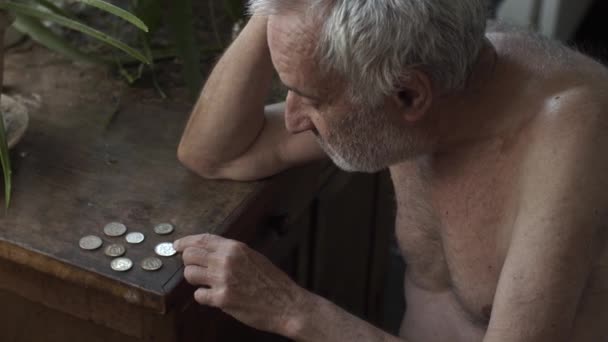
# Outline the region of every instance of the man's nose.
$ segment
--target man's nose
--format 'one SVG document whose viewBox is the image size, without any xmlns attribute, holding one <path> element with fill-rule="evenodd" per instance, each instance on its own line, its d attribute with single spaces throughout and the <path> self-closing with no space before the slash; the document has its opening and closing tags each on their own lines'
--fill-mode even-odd
<svg viewBox="0 0 608 342">
<path fill-rule="evenodd" d="M 286 100 L 285 115 L 284 113 L 286 127 L 289 132 L 293 134 L 299 133 L 310 130 L 315 128 L 307 112 L 311 109 L 302 105 L 300 100 L 297 95 L 292 94 L 294 93 L 289 92 Z"/>
</svg>

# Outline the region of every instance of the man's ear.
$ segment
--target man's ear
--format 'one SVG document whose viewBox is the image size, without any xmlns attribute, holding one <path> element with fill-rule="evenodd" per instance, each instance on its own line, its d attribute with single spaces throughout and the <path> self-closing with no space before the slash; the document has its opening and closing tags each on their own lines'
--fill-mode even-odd
<svg viewBox="0 0 608 342">
<path fill-rule="evenodd" d="M 433 94 L 432 82 L 429 75 L 420 70 L 413 70 L 408 73 L 407 77 L 404 77 L 400 83 L 398 92 L 394 95 L 394 98 L 405 119 L 410 122 L 415 122 L 423 118 L 432 104 Z"/>
</svg>

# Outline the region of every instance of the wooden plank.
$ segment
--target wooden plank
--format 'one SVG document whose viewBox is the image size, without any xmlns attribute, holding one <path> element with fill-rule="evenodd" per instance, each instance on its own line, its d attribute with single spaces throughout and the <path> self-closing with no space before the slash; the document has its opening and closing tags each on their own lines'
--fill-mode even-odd
<svg viewBox="0 0 608 342">
<path fill-rule="evenodd" d="M 87 342 L 140 342 L 140 339 L 122 334 L 89 321 L 84 321 L 63 313 L 52 310 L 40 304 L 30 301 L 6 291 L 0 291 L 0 300 L 5 308 L 11 309 L 0 311 L 0 327 L 2 331 L 2 341 L 6 342 L 57 341 L 81 341 L 85 336 Z"/>
<path fill-rule="evenodd" d="M 126 304 L 121 298 L 104 293 L 92 288 L 81 287 L 33 270 L 28 269 L 12 262 L 0 261 L 0 290 L 16 294 L 31 301 L 35 302 L 62 313 L 71 315 L 85 321 L 109 328 L 131 337 L 142 338 L 147 334 L 147 327 L 144 320 L 145 312 L 142 308 Z M 124 296 L 130 296 L 130 292 L 125 292 Z M 15 307 L 8 307 L 10 312 Z M 6 323 L 2 322 L 1 327 Z"/>
</svg>

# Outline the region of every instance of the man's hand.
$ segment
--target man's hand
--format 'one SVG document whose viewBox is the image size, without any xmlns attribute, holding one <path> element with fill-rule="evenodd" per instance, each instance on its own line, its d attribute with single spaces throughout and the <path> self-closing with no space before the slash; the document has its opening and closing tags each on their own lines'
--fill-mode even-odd
<svg viewBox="0 0 608 342">
<path fill-rule="evenodd" d="M 188 237 L 175 241 L 174 246 L 177 251 L 181 252 L 185 268 L 184 274 L 187 281 L 191 284 L 199 287 L 193 295 L 198 303 L 219 308 L 244 323 L 258 329 L 281 334 L 290 325 L 290 318 L 295 316 L 291 311 L 299 309 L 302 305 L 303 298 L 307 296 L 307 292 L 301 288 L 267 259 L 241 242 L 227 239 L 214 235 L 204 234 Z"/>
</svg>

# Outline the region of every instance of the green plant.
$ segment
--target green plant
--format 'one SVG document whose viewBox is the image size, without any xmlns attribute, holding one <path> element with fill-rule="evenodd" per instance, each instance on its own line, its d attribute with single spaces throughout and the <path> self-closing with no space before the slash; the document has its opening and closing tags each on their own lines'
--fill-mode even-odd
<svg viewBox="0 0 608 342">
<path fill-rule="evenodd" d="M 132 12 L 149 25 L 150 31 L 146 33 L 141 33 L 141 43 L 145 51 L 149 52 L 153 63 L 150 67 L 154 70 L 154 61 L 156 57 L 164 57 L 168 54 L 178 57 L 182 64 L 182 73 L 184 81 L 193 98 L 197 96 L 203 80 L 200 64 L 202 53 L 218 54 L 225 48 L 228 42 L 222 40 L 219 33 L 218 23 L 216 17 L 219 13 L 223 18 L 223 23 L 231 26 L 243 19 L 245 14 L 245 0 L 225 0 L 221 2 L 223 6 L 218 12 L 214 5 L 217 1 L 204 1 L 208 6 L 206 13 L 209 18 L 209 23 L 216 37 L 215 42 L 198 42 L 194 15 L 195 11 L 192 0 L 172 0 L 169 7 L 166 2 L 158 0 L 131 0 Z M 157 31 L 164 24 L 170 34 L 170 48 L 160 51 L 150 51 L 150 43 Z M 202 6 L 199 0 L 198 5 Z"/>
<path fill-rule="evenodd" d="M 0 2 L 0 10 L 8 11 L 16 17 L 15 28 L 27 34 L 33 39 L 53 50 L 60 52 L 76 59 L 82 58 L 87 61 L 99 63 L 104 61 L 81 52 L 45 26 L 42 21 L 47 21 L 80 32 L 122 51 L 144 63 L 149 64 L 151 60 L 141 52 L 103 32 L 76 20 L 69 14 L 48 0 L 32 0 L 25 2 L 8 1 L 4 0 Z M 133 14 L 103 0 L 74 0 L 97 8 L 119 17 L 145 32 L 149 31 L 147 25 Z"/>
<path fill-rule="evenodd" d="M 210 22 L 216 37 L 215 42 L 201 47 L 196 36 L 194 10 L 192 0 L 130 0 L 129 12 L 102 0 L 71 0 L 98 8 L 121 18 L 140 29 L 137 42 L 140 50 L 131 47 L 114 38 L 75 19 L 73 15 L 59 5 L 59 1 L 47 0 L 0 0 L 0 15 L 3 10 L 13 14 L 16 18 L 14 27 L 39 43 L 76 61 L 105 65 L 117 68 L 120 74 L 131 84 L 141 77 L 145 68 L 150 68 L 153 84 L 162 98 L 166 97 L 157 81 L 155 71 L 155 60 L 171 57 L 177 57 L 181 60 L 183 79 L 193 98 L 198 94 L 203 80 L 200 64 L 202 53 L 220 53 L 230 41 L 223 41 L 219 33 L 217 15 L 223 16 L 223 23 L 227 23 L 231 29 L 237 24 L 242 24 L 245 16 L 245 0 L 223 0 L 219 14 L 214 5 L 214 0 L 208 1 Z M 126 56 L 101 56 L 84 51 L 48 27 L 44 22 L 51 22 L 83 33 L 126 53 Z M 8 208 L 11 187 L 10 164 L 4 134 L 4 129 L 0 126 L 0 161 L 3 171 L 5 187 L 5 202 Z M 154 50 L 151 46 L 155 35 L 164 24 L 170 34 L 170 46 Z M 135 73 L 128 71 L 126 65 L 135 65 Z M 119 28 L 115 26 L 113 31 L 117 32 Z"/>
<path fill-rule="evenodd" d="M 54 50 L 76 59 L 83 59 L 90 62 L 99 63 L 106 63 L 105 61 L 82 52 L 73 47 L 62 38 L 47 28 L 43 23 L 47 21 L 85 34 L 103 43 L 123 51 L 137 60 L 145 64 L 151 64 L 149 56 L 105 33 L 76 20 L 49 0 L 12 1 L 0 0 L 0 14 L 8 12 L 16 18 L 15 27 L 23 32 L 27 33 L 31 38 Z M 135 26 L 144 32 L 148 32 L 148 28 L 144 22 L 131 13 L 102 0 L 75 0 L 112 14 Z M 2 119 L 0 122 L 0 163 L 2 167 L 5 193 L 5 204 L 8 209 L 10 203 L 11 189 L 11 169 L 5 129 Z"/>
</svg>

